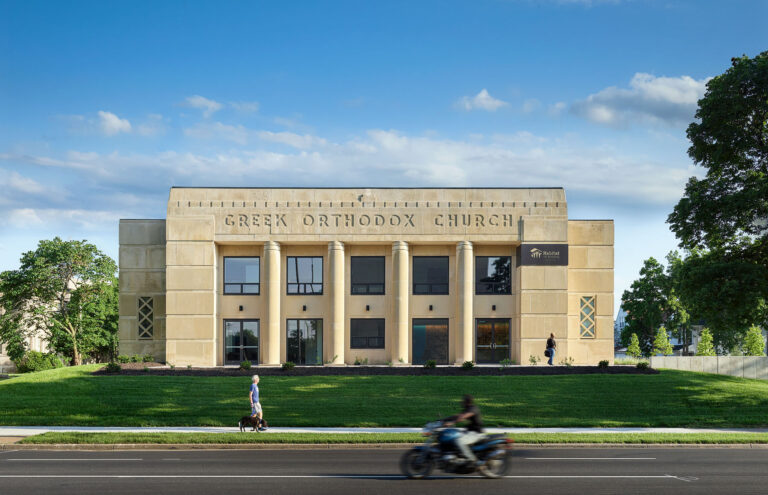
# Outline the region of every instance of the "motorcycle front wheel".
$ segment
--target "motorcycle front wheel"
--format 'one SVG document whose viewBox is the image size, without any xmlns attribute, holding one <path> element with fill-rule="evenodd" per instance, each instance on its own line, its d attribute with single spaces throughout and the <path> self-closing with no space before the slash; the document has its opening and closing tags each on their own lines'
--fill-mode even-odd
<svg viewBox="0 0 768 495">
<path fill-rule="evenodd" d="M 503 477 L 505 475 L 509 465 L 509 457 L 507 452 L 502 452 L 490 456 L 483 465 L 478 467 L 478 471 L 485 477 L 494 479 Z"/>
<path fill-rule="evenodd" d="M 411 479 L 422 479 L 428 477 L 433 467 L 433 462 L 428 453 L 421 449 L 411 449 L 402 456 L 400 463 L 401 470 L 404 475 Z"/>
</svg>

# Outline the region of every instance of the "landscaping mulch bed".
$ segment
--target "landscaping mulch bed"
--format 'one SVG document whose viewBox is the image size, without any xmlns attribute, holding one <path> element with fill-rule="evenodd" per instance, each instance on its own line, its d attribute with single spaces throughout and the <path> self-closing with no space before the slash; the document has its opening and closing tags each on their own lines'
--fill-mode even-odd
<svg viewBox="0 0 768 495">
<path fill-rule="evenodd" d="M 249 376 L 255 374 L 262 376 L 369 376 L 373 375 L 384 376 L 490 376 L 517 375 L 521 376 L 544 375 L 619 374 L 623 375 L 636 374 L 641 375 L 658 374 L 658 370 L 650 369 L 641 370 L 634 366 L 613 366 L 606 368 L 599 368 L 595 366 L 513 366 L 504 368 L 498 367 L 476 367 L 468 371 L 458 366 L 440 367 L 429 369 L 419 366 L 338 366 L 299 366 L 287 371 L 279 367 L 256 367 L 246 370 L 225 367 L 205 368 L 179 368 L 171 369 L 160 363 L 129 363 L 121 365 L 123 369 L 119 374 L 124 375 L 199 376 Z M 102 368 L 92 373 L 96 375 L 110 375 Z M 152 369 L 144 371 L 145 366 Z"/>
</svg>

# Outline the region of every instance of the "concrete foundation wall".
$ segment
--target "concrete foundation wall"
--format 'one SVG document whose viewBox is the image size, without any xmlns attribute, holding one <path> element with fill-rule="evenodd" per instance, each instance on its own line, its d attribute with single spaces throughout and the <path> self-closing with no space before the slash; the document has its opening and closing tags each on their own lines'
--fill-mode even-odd
<svg viewBox="0 0 768 495">
<path fill-rule="evenodd" d="M 650 367 L 655 368 L 661 368 L 710 373 L 747 378 L 768 380 L 768 356 L 669 356 L 657 357 L 650 357 Z"/>
</svg>

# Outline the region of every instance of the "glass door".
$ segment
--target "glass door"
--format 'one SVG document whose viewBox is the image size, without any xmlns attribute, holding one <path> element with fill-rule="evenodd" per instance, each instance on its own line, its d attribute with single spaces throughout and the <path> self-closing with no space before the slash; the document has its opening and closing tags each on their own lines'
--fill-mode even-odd
<svg viewBox="0 0 768 495">
<path fill-rule="evenodd" d="M 287 360 L 298 365 L 318 365 L 323 363 L 322 319 L 291 319 L 287 320 L 286 333 L 287 340 L 286 344 L 286 356 Z"/>
<path fill-rule="evenodd" d="M 510 357 L 510 321 L 507 319 L 476 319 L 476 363 L 497 363 Z"/>
<path fill-rule="evenodd" d="M 423 364 L 428 360 L 433 360 L 438 364 L 448 364 L 448 344 L 449 338 L 448 323 L 448 319 L 414 319 L 412 329 L 412 346 L 413 364 Z"/>
<path fill-rule="evenodd" d="M 225 349 L 225 364 L 238 364 L 243 361 L 248 360 L 254 365 L 258 365 L 259 361 L 259 320 L 224 320 L 224 327 Z"/>
</svg>

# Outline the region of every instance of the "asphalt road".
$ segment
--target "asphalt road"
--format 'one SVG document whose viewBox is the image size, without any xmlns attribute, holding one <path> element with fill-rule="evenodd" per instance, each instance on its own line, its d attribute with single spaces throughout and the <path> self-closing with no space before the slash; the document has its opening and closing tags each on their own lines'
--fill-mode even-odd
<svg viewBox="0 0 768 495">
<path fill-rule="evenodd" d="M 402 450 L 268 450 L 144 451 L 93 452 L 79 451 L 0 451 L 0 494 L 128 494 L 143 493 L 192 495 L 213 493 L 314 494 L 377 494 L 398 495 L 436 493 L 445 494 L 641 494 L 768 494 L 768 449 L 584 449 L 547 449 L 516 449 L 513 453 L 512 466 L 506 479 L 492 480 L 463 476 L 447 476 L 435 471 L 436 480 L 405 480 L 399 473 L 398 462 Z"/>
</svg>

